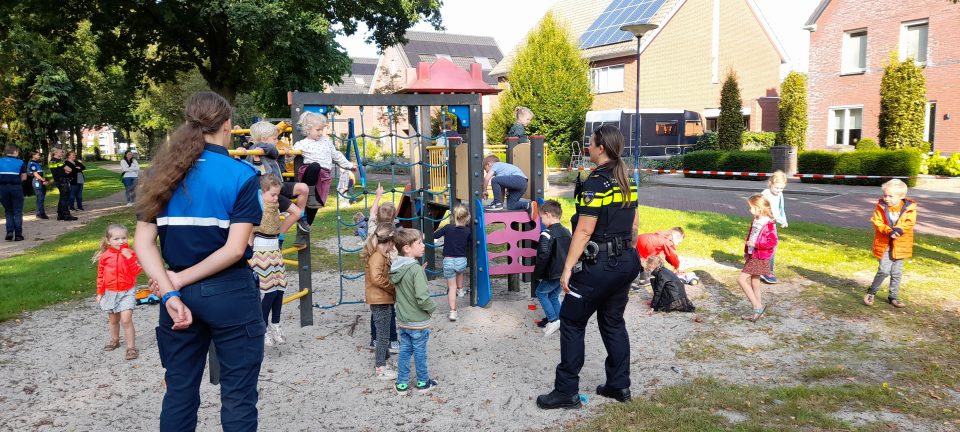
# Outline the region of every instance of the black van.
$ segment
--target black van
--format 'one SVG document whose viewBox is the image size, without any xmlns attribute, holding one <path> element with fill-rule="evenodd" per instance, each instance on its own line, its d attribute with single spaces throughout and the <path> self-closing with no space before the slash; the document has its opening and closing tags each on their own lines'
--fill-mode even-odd
<svg viewBox="0 0 960 432">
<path fill-rule="evenodd" d="M 613 109 L 615 110 L 589 111 L 586 115 L 583 144 L 587 146 L 594 129 L 606 124 L 613 124 L 621 130 L 625 139 L 624 156 L 632 156 L 635 139 L 632 132 L 635 122 L 639 120 L 640 126 L 640 156 L 650 158 L 664 158 L 692 151 L 697 141 L 703 134 L 703 124 L 699 112 L 677 109 L 640 109 L 638 118 L 634 109 Z"/>
</svg>

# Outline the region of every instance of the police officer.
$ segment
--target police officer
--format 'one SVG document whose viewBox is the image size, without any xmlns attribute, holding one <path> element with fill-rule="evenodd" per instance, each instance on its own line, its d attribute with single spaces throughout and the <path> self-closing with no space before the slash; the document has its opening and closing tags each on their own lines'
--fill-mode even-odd
<svg viewBox="0 0 960 432">
<path fill-rule="evenodd" d="M 59 196 L 57 208 L 57 220 L 64 220 L 68 221 L 77 220 L 78 218 L 71 215 L 68 204 L 70 197 L 70 180 L 69 175 L 72 170 L 65 163 L 63 159 L 63 149 L 53 149 L 52 156 L 49 166 L 55 183 L 59 192 Z"/>
<path fill-rule="evenodd" d="M 36 217 L 39 219 L 49 219 L 45 212 L 45 206 L 44 208 L 47 181 L 44 176 L 44 171 L 41 163 L 42 155 L 38 150 L 31 153 L 31 159 L 28 163 L 27 167 L 28 171 L 28 176 L 36 197 Z"/>
<path fill-rule="evenodd" d="M 167 386 L 160 417 L 160 431 L 192 431 L 196 429 L 200 395 L 199 391 L 210 343 L 214 343 L 221 370 L 221 424 L 224 431 L 255 431 L 257 427 L 257 381 L 263 357 L 265 325 L 261 315 L 259 290 L 247 261 L 253 252 L 247 244 L 254 225 L 260 223 L 262 211 L 258 196 L 259 180 L 254 167 L 229 156 L 226 146 L 231 140 L 231 117 L 234 110 L 225 99 L 213 92 L 198 92 L 187 100 L 184 123 L 173 134 L 168 145 L 156 156 L 137 197 L 138 220 L 135 239 L 135 248 L 145 272 L 152 278 L 163 305 L 156 330 L 161 363 L 166 368 L 165 379 Z M 163 255 L 155 242 L 159 235 Z"/>
<path fill-rule="evenodd" d="M 6 241 L 24 241 L 22 226 L 23 218 L 24 193 L 22 184 L 26 179 L 26 165 L 19 157 L 19 150 L 16 145 L 8 144 L 5 148 L 4 156 L 0 160 L 0 203 L 4 208 L 6 219 Z"/>
<path fill-rule="evenodd" d="M 579 398 L 579 374 L 584 362 L 584 332 L 589 319 L 596 312 L 600 334 L 607 351 L 605 364 L 606 383 L 597 387 L 597 394 L 621 401 L 630 400 L 630 347 L 623 316 L 631 283 L 639 274 L 640 264 L 634 248 L 638 220 L 636 186 L 631 185 L 621 155 L 625 141 L 619 129 L 609 124 L 597 129 L 591 136 L 589 150 L 590 160 L 599 166 L 582 184 L 578 183 L 575 193 L 576 213 L 572 218 L 573 236 L 560 281 L 566 294 L 560 310 L 561 360 L 556 369 L 554 391 L 537 397 L 537 404 L 541 409 L 576 408 L 581 405 Z"/>
</svg>

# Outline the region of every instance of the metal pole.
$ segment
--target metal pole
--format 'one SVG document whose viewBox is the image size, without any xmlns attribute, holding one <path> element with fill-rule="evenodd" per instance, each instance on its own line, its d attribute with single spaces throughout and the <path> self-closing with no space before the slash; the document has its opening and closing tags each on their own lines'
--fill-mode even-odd
<svg viewBox="0 0 960 432">
<path fill-rule="evenodd" d="M 639 187 L 639 175 L 640 141 L 640 124 L 639 101 L 640 94 L 639 90 L 640 80 L 640 58 L 641 36 L 637 34 L 636 74 L 635 93 L 636 108 L 634 126 L 634 163 L 635 161 L 634 180 L 636 186 Z M 627 193 L 629 197 L 629 191 L 623 191 Z"/>
</svg>

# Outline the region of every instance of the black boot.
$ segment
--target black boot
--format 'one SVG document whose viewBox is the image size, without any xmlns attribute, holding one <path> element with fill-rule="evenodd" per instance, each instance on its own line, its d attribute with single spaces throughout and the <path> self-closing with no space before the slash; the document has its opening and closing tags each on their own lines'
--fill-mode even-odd
<svg viewBox="0 0 960 432">
<path fill-rule="evenodd" d="M 563 408 L 567 409 L 580 408 L 581 406 L 579 395 L 567 395 L 555 390 L 554 390 L 547 394 L 538 396 L 536 402 L 538 407 L 542 409 L 552 409 Z"/>
<path fill-rule="evenodd" d="M 303 247 L 307 246 L 308 242 L 308 233 L 302 230 L 301 230 L 298 225 L 296 237 L 294 243 L 294 247 Z"/>
<path fill-rule="evenodd" d="M 39 219 L 49 219 L 49 217 L 44 213 L 40 214 L 38 214 L 37 217 Z"/>
<path fill-rule="evenodd" d="M 620 402 L 627 402 L 631 400 L 631 394 L 629 389 L 615 389 L 611 387 L 604 385 L 599 385 L 596 390 L 596 394 L 609 398 L 614 399 Z"/>
</svg>

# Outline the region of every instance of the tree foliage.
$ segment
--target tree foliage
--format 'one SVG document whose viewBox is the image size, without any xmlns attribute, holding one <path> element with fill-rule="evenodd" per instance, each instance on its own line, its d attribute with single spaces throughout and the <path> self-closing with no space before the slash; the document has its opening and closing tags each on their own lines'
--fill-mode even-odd
<svg viewBox="0 0 960 432">
<path fill-rule="evenodd" d="M 898 56 L 895 52 L 890 55 L 889 63 L 884 69 L 880 92 L 879 135 L 880 146 L 888 149 L 911 148 L 922 148 L 923 139 L 926 99 L 925 77 L 922 72 L 922 68 L 916 64 L 911 57 L 902 62 L 898 61 Z"/>
<path fill-rule="evenodd" d="M 779 131 L 776 144 L 782 146 L 793 146 L 803 151 L 805 145 L 807 125 L 807 75 L 796 72 L 790 72 L 782 82 L 780 92 L 780 100 L 778 106 L 778 115 Z"/>
<path fill-rule="evenodd" d="M 509 88 L 500 95 L 498 105 L 492 116 L 486 132 L 490 142 L 503 142 L 507 131 L 515 121 L 514 109 L 519 106 L 525 106 L 531 109 L 535 116 L 527 131 L 545 136 L 548 153 L 563 165 L 568 164 L 571 154 L 571 141 L 580 141 L 583 130 L 585 115 L 591 106 L 593 97 L 588 79 L 589 64 L 581 55 L 568 24 L 559 22 L 549 11 L 531 32 L 517 54 L 509 74 Z"/>
<path fill-rule="evenodd" d="M 722 85 L 720 101 L 720 112 L 718 120 L 718 126 L 717 144 L 719 149 L 724 150 L 740 150 L 742 147 L 742 134 L 744 130 L 744 123 L 742 111 L 742 105 L 741 94 L 736 73 L 731 69 L 727 74 Z"/>
</svg>

